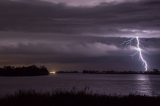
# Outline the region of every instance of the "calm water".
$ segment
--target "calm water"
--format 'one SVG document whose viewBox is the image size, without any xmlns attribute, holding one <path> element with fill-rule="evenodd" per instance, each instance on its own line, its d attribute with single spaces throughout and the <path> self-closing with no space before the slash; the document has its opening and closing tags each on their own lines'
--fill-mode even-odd
<svg viewBox="0 0 160 106">
<path fill-rule="evenodd" d="M 0 77 L 0 96 L 4 96 L 4 95 L 13 93 L 19 89 L 23 90 L 27 90 L 34 89 L 38 91 L 43 92 L 57 90 L 70 90 L 74 87 L 79 90 L 86 88 L 84 87 L 89 87 L 90 91 L 100 94 L 119 94 L 124 95 L 131 94 L 129 93 L 135 94 L 156 95 L 160 95 L 160 76 L 158 75 L 100 75 L 94 74 L 96 75 L 82 74 L 60 74 L 51 76 L 29 77 Z"/>
</svg>

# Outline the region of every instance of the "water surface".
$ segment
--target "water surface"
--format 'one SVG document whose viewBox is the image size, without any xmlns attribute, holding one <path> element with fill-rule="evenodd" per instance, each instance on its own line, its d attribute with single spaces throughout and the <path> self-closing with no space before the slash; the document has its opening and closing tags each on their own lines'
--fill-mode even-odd
<svg viewBox="0 0 160 106">
<path fill-rule="evenodd" d="M 48 76 L 28 77 L 0 77 L 0 96 L 4 96 L 4 95 L 13 93 L 18 90 L 30 90 L 30 89 L 42 92 L 52 91 L 55 90 L 70 90 L 74 88 L 78 89 L 79 90 L 83 89 L 87 87 L 94 93 L 103 94 L 112 94 L 110 95 L 119 94 L 123 95 L 132 94 L 153 95 L 160 95 L 160 76 L 158 75 L 137 75 L 139 74 L 131 75 L 127 75 L 129 74 L 123 75 L 117 75 L 91 74 L 55 74 L 57 75 Z"/>
</svg>

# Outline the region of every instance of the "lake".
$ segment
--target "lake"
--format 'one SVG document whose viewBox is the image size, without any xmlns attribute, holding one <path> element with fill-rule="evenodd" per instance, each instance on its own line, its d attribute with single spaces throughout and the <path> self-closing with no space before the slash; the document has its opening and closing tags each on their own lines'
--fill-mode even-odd
<svg viewBox="0 0 160 106">
<path fill-rule="evenodd" d="M 103 74 L 57 74 L 48 76 L 26 77 L 0 77 L 0 95 L 1 97 L 7 94 L 12 94 L 16 91 L 21 90 L 35 90 L 39 92 L 44 92 L 58 90 L 70 90 L 74 88 L 78 90 L 81 90 L 87 87 L 91 91 L 94 93 L 101 94 L 109 94 L 113 95 L 118 94 L 122 95 L 135 94 L 149 95 L 152 96 L 160 95 L 160 77 L 159 75 L 155 75 L 129 74 L 122 75 L 114 74 L 107 75 Z"/>
</svg>

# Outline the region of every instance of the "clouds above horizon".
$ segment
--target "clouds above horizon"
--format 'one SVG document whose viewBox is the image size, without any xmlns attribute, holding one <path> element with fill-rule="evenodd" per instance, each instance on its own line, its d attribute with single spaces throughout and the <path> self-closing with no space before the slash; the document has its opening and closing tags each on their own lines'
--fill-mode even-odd
<svg viewBox="0 0 160 106">
<path fill-rule="evenodd" d="M 159 12 L 160 6 L 160 2 L 156 1 L 145 0 L 141 0 L 138 2 L 124 2 L 128 0 L 123 0 L 123 3 L 112 5 L 103 5 L 101 4 L 96 6 L 90 7 L 78 7 L 66 6 L 67 1 L 63 0 L 65 4 L 52 4 L 47 2 L 36 0 L 32 1 L 20 0 L 14 0 L 3 3 L 4 2 L 0 3 L 1 7 L 0 11 L 1 15 L 0 20 L 0 31 L 31 32 L 42 32 L 46 33 L 50 32 L 59 35 L 64 35 L 68 36 L 72 35 L 77 36 L 87 36 L 120 37 L 130 37 L 135 35 L 135 32 L 132 31 L 136 29 L 138 34 L 139 32 L 139 36 L 151 38 L 149 37 L 160 37 L 160 33 L 159 29 L 160 24 L 159 20 L 160 16 Z M 129 30 L 123 30 L 127 28 Z M 80 0 L 75 0 L 78 1 Z"/>
<path fill-rule="evenodd" d="M 69 58 L 71 63 L 73 63 L 84 60 L 83 62 L 92 58 L 99 58 L 103 57 L 108 58 L 107 63 L 117 58 L 117 59 L 126 55 L 130 55 L 134 51 L 134 47 L 130 47 L 125 48 L 121 43 L 131 37 L 139 36 L 147 53 L 159 55 L 160 51 L 159 49 L 160 43 L 160 16 L 159 12 L 160 8 L 160 1 L 156 0 L 133 0 L 112 0 L 0 0 L 0 55 L 2 63 L 8 60 L 8 64 L 12 61 L 22 60 L 24 64 L 30 58 L 30 62 L 41 63 L 54 62 L 58 61 L 65 62 Z M 136 44 L 133 40 L 133 46 Z"/>
</svg>

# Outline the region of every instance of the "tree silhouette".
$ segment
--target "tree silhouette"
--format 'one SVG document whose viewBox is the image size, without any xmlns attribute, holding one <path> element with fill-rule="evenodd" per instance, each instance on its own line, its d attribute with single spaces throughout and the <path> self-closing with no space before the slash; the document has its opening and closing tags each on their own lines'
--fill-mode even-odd
<svg viewBox="0 0 160 106">
<path fill-rule="evenodd" d="M 19 67 L 9 66 L 5 66 L 2 68 L 0 68 L 0 76 L 33 76 L 44 75 L 48 75 L 49 73 L 46 67 L 44 66 L 37 67 L 36 65 L 30 65 L 32 66 L 24 67 L 25 66 Z"/>
</svg>

